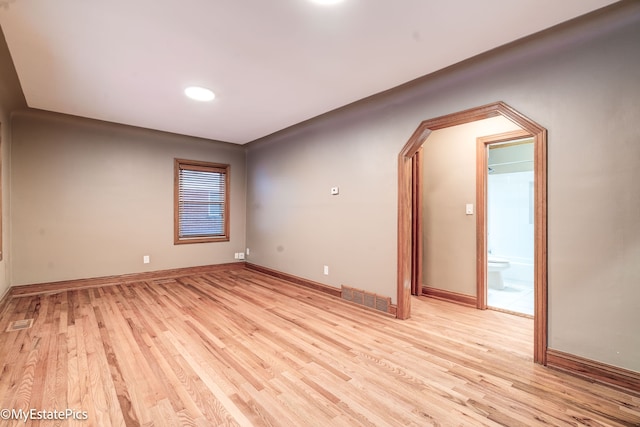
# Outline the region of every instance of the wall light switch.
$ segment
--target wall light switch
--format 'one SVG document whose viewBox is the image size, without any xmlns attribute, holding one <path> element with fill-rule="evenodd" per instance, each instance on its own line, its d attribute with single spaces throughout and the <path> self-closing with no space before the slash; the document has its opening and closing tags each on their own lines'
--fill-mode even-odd
<svg viewBox="0 0 640 427">
<path fill-rule="evenodd" d="M 332 194 L 330 195 L 338 195 L 339 193 L 339 187 L 335 186 L 337 187 L 331 187 L 330 193 Z"/>
<path fill-rule="evenodd" d="M 143 255 L 143 263 L 146 264 L 150 263 L 150 257 L 149 255 L 145 255 L 144 257 Z"/>
<path fill-rule="evenodd" d="M 323 274 L 325 275 L 329 275 L 329 268 L 326 264 L 323 269 Z"/>
<path fill-rule="evenodd" d="M 466 214 L 469 215 L 473 215 L 474 211 L 474 209 L 473 204 L 466 204 Z"/>
</svg>

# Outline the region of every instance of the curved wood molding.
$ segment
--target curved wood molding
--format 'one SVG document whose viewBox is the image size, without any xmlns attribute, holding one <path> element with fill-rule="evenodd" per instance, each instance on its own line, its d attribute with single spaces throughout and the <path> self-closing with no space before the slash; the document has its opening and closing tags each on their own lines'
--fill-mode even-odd
<svg viewBox="0 0 640 427">
<path fill-rule="evenodd" d="M 536 300 L 534 319 L 534 361 L 546 365 L 547 333 L 547 220 L 546 190 L 547 186 L 546 175 L 546 129 L 527 118 L 503 102 L 497 102 L 424 121 L 418 127 L 400 152 L 398 159 L 398 241 L 397 288 L 397 318 L 406 320 L 411 314 L 412 252 L 412 191 L 413 157 L 433 131 L 441 129 L 501 115 L 515 123 L 534 137 L 535 177 L 535 243 L 535 296 Z"/>
</svg>

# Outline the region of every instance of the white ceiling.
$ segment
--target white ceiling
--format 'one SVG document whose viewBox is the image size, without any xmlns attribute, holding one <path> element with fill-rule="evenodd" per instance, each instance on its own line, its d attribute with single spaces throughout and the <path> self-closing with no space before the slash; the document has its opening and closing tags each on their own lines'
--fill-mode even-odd
<svg viewBox="0 0 640 427">
<path fill-rule="evenodd" d="M 608 0 L 347 0 L 338 5 L 322 6 L 309 0 L 0 0 L 0 21 L 29 107 L 177 133 L 242 144 L 435 71 L 491 49 L 615 2 Z M 216 92 L 216 100 L 200 104 L 185 97 L 182 90 L 188 85 L 202 85 Z"/>
</svg>

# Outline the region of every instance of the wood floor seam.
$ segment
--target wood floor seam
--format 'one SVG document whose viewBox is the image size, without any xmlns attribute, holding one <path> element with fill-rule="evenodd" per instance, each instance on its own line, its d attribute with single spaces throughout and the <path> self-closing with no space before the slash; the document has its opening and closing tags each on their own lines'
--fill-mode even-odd
<svg viewBox="0 0 640 427">
<path fill-rule="evenodd" d="M 412 319 L 400 320 L 345 303 L 339 298 L 248 269 L 231 268 L 187 272 L 175 276 L 50 292 L 8 299 L 0 321 L 0 403 L 4 409 L 47 409 L 66 407 L 86 412 L 88 420 L 79 425 L 112 426 L 158 425 L 177 426 L 237 425 L 256 426 L 397 426 L 404 425 L 519 426 L 581 425 L 640 426 L 640 400 L 636 395 L 535 364 L 531 358 L 532 320 L 494 311 L 484 311 L 423 297 L 413 297 Z M 32 328 L 5 332 L 11 322 L 33 318 Z"/>
</svg>

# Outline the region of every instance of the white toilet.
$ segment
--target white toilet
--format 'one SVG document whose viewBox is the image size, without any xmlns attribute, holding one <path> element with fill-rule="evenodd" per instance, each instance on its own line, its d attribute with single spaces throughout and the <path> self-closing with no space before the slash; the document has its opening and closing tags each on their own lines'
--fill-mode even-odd
<svg viewBox="0 0 640 427">
<path fill-rule="evenodd" d="M 502 272 L 503 271 L 510 267 L 510 263 L 507 259 L 495 257 L 491 255 L 488 255 L 488 259 L 487 278 L 488 287 L 492 289 L 504 289 L 504 282 Z"/>
</svg>

